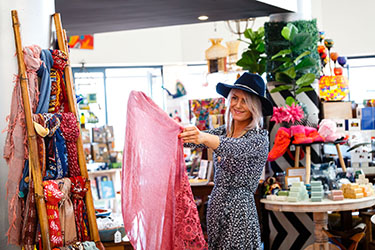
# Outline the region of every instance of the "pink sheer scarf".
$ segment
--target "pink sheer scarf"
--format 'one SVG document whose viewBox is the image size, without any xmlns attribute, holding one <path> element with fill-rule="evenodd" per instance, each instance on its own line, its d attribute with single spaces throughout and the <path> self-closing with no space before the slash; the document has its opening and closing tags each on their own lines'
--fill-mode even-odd
<svg viewBox="0 0 375 250">
<path fill-rule="evenodd" d="M 145 249 L 149 250 L 158 249 L 206 249 L 207 245 L 204 239 L 196 206 L 188 180 L 183 154 L 182 142 L 177 138 L 182 128 L 173 120 L 148 97 L 142 92 L 132 91 L 129 97 L 127 115 L 126 136 L 125 140 L 122 177 L 122 210 L 125 229 L 133 247 L 138 250 Z"/>
<path fill-rule="evenodd" d="M 20 82 L 17 75 L 16 79 L 16 83 L 13 90 L 10 110 L 10 114 L 7 118 L 8 124 L 7 135 L 5 143 L 3 156 L 7 163 L 9 168 L 7 184 L 8 214 L 9 228 L 7 234 L 9 244 L 21 245 L 20 239 L 21 241 L 22 211 L 21 200 L 18 196 L 18 190 L 20 181 L 22 177 L 22 173 L 24 165 L 24 161 L 28 158 L 27 141 L 25 125 L 25 120 Z M 40 59 L 41 48 L 36 45 L 23 48 L 24 60 L 26 66 L 28 81 L 28 86 L 30 102 L 33 113 L 36 109 L 38 104 L 39 89 L 38 91 L 38 80 L 36 72 L 39 68 L 42 62 Z"/>
</svg>

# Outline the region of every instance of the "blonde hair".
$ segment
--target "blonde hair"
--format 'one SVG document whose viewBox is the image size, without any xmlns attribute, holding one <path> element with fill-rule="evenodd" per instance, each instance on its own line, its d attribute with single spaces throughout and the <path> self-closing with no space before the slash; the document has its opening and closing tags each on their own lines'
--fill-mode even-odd
<svg viewBox="0 0 375 250">
<path fill-rule="evenodd" d="M 246 91 L 242 91 L 245 93 L 245 102 L 251 114 L 251 119 L 248 125 L 245 127 L 244 132 L 245 134 L 249 129 L 259 128 L 263 126 L 263 122 L 262 105 L 259 97 Z M 230 111 L 230 106 L 231 100 L 233 96 L 233 88 L 228 95 L 227 99 L 226 122 L 226 126 L 227 136 L 230 137 L 233 135 L 234 129 L 234 121 L 232 117 L 232 115 Z"/>
</svg>

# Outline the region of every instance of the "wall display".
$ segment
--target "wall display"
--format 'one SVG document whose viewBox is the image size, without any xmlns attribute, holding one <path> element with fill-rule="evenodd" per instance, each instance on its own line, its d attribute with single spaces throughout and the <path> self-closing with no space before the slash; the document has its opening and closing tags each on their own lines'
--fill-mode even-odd
<svg viewBox="0 0 375 250">
<path fill-rule="evenodd" d="M 90 130 L 86 129 L 82 129 L 81 127 L 81 131 L 82 141 L 84 143 L 90 143 L 91 139 L 90 138 Z"/>
<path fill-rule="evenodd" d="M 106 132 L 104 127 L 100 127 L 98 128 L 92 128 L 92 141 L 98 143 L 106 143 Z"/>
<path fill-rule="evenodd" d="M 210 122 L 209 115 L 212 115 L 225 114 L 225 99 L 223 98 L 211 98 L 209 99 L 193 100 L 189 100 L 190 112 L 190 121 L 194 116 L 196 119 L 196 123 L 195 125 L 201 130 L 206 130 L 210 128 L 209 123 Z"/>
<path fill-rule="evenodd" d="M 97 162 L 105 162 L 109 161 L 109 154 L 107 145 L 104 143 L 92 143 L 92 156 L 94 161 Z"/>
<path fill-rule="evenodd" d="M 68 39 L 68 43 L 70 48 L 81 49 L 88 49 L 93 50 L 94 48 L 94 36 L 92 35 L 77 35 L 75 36 L 70 36 Z"/>
</svg>

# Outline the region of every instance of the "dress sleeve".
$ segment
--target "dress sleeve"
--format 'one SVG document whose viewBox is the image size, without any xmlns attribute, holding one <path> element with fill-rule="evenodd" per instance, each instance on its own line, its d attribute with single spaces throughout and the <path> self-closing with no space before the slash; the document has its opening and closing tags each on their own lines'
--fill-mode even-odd
<svg viewBox="0 0 375 250">
<path fill-rule="evenodd" d="M 208 133 L 214 135 L 219 135 L 217 136 L 225 135 L 225 125 L 223 125 L 217 128 L 203 131 L 201 132 Z M 207 146 L 203 144 L 185 143 L 184 143 L 183 147 L 188 147 L 193 149 L 198 148 L 207 148 Z"/>
<path fill-rule="evenodd" d="M 251 157 L 258 156 L 256 155 L 262 156 L 268 153 L 269 140 L 268 139 L 268 132 L 262 129 L 262 131 L 239 138 L 235 138 L 223 136 L 219 136 L 220 142 L 219 147 L 213 151 L 218 156 L 226 158 L 233 158 L 238 159 Z"/>
</svg>

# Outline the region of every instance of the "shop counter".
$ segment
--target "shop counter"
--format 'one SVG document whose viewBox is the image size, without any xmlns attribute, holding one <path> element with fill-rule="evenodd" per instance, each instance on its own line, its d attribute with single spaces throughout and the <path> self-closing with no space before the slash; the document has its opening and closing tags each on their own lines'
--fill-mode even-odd
<svg viewBox="0 0 375 250">
<path fill-rule="evenodd" d="M 315 229 L 314 230 L 314 243 L 305 248 L 307 250 L 318 249 L 322 249 L 326 250 L 331 249 L 338 249 L 336 246 L 328 242 L 328 236 L 323 232 L 322 228 L 327 228 L 328 216 L 328 211 L 348 211 L 366 208 L 371 207 L 375 205 L 375 196 L 358 199 L 345 199 L 341 201 L 335 201 L 324 199 L 320 202 L 303 201 L 299 202 L 275 201 L 264 199 L 261 200 L 267 210 L 279 212 L 292 212 L 299 213 L 312 212 Z"/>
</svg>

